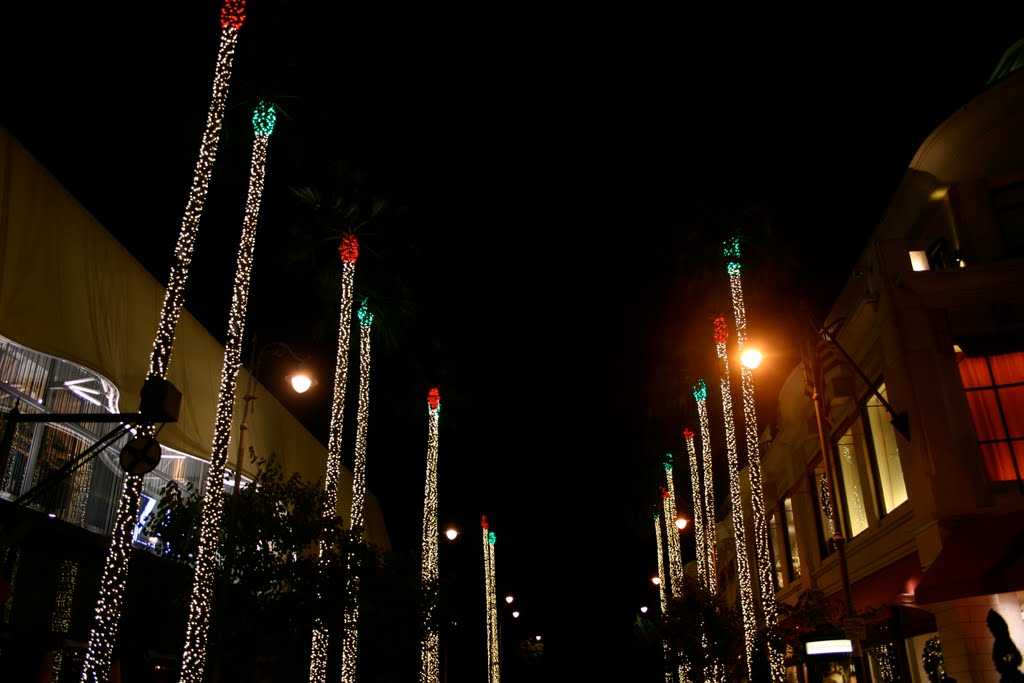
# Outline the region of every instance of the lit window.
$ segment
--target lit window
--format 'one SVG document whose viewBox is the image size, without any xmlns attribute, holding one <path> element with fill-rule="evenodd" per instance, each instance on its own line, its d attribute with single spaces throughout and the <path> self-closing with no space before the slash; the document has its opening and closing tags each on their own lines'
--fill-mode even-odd
<svg viewBox="0 0 1024 683">
<path fill-rule="evenodd" d="M 780 501 L 779 508 L 772 512 L 770 520 L 770 539 L 774 547 L 778 547 L 781 551 L 773 556 L 779 587 L 790 584 L 801 576 L 801 566 L 792 500 L 789 496 Z"/>
<path fill-rule="evenodd" d="M 957 349 L 957 358 L 961 378 L 985 467 L 991 481 L 1014 481 L 1019 479 L 1024 468 L 1024 352 L 988 356 L 969 357 Z"/>
<path fill-rule="evenodd" d="M 929 264 L 927 252 L 923 250 L 917 251 L 910 251 L 910 256 L 912 268 L 915 271 L 924 271 L 929 270 Z"/>
<path fill-rule="evenodd" d="M 891 423 L 892 416 L 876 395 L 871 394 L 865 406 L 874 454 L 876 477 L 880 490 L 883 513 L 890 512 L 908 499 L 896 437 L 896 432 Z M 888 402 L 885 383 L 878 388 L 878 394 Z"/>
<path fill-rule="evenodd" d="M 847 514 L 847 529 L 850 539 L 868 528 L 868 516 L 866 498 L 859 471 L 859 465 L 865 458 L 865 441 L 861 421 L 857 420 L 838 441 L 836 445 L 836 453 L 840 468 L 843 497 Z"/>
</svg>

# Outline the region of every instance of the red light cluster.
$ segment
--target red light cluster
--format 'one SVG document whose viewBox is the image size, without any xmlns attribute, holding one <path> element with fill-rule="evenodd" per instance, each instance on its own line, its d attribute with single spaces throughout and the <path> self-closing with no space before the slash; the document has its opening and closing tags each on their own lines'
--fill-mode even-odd
<svg viewBox="0 0 1024 683">
<path fill-rule="evenodd" d="M 714 340 L 716 343 L 724 343 L 728 338 L 728 328 L 724 317 L 719 317 L 714 319 Z"/>
<path fill-rule="evenodd" d="M 346 263 L 354 263 L 357 261 L 359 250 L 357 238 L 354 234 L 347 234 L 342 239 L 339 249 L 339 254 L 342 261 Z"/>
<path fill-rule="evenodd" d="M 223 29 L 234 28 L 236 31 L 241 29 L 245 19 L 245 0 L 225 0 L 221 10 L 221 25 Z"/>
<path fill-rule="evenodd" d="M 440 400 L 439 391 L 437 387 L 431 388 L 428 392 L 427 402 L 430 409 L 435 410 L 438 408 Z"/>
</svg>

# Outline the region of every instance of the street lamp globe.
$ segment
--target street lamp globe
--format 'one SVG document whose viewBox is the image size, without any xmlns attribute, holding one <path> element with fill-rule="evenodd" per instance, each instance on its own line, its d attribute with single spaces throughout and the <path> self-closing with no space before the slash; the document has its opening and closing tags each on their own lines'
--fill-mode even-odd
<svg viewBox="0 0 1024 683">
<path fill-rule="evenodd" d="M 763 354 L 758 350 L 753 348 L 749 348 L 744 350 L 741 356 L 741 363 L 746 367 L 753 370 L 759 366 L 763 358 Z"/>
<path fill-rule="evenodd" d="M 656 586 L 659 586 L 661 583 L 661 579 L 659 576 L 655 576 L 651 578 L 651 582 Z"/>
<path fill-rule="evenodd" d="M 684 530 L 688 526 L 689 520 L 684 517 L 680 516 L 675 520 L 675 524 L 679 530 Z"/>
<path fill-rule="evenodd" d="M 512 613 L 512 617 L 516 619 L 518 619 L 520 615 L 520 613 L 518 610 L 514 610 Z"/>
<path fill-rule="evenodd" d="M 450 527 L 445 531 L 445 535 L 450 541 L 454 541 L 459 535 L 459 531 L 453 527 Z"/>
<path fill-rule="evenodd" d="M 514 602 L 514 598 L 512 595 L 508 595 L 506 596 L 505 597 L 505 602 L 508 604 L 512 604 L 513 600 Z"/>
<path fill-rule="evenodd" d="M 298 393 L 302 394 L 309 390 L 313 384 L 313 380 L 307 373 L 299 372 L 289 377 L 292 388 Z"/>
</svg>

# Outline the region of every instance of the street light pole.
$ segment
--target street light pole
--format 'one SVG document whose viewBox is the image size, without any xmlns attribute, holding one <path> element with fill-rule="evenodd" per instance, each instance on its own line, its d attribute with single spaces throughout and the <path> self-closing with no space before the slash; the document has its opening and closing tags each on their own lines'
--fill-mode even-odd
<svg viewBox="0 0 1024 683">
<path fill-rule="evenodd" d="M 250 369 L 246 392 L 243 398 L 243 411 L 240 426 L 240 432 L 235 464 L 234 485 L 232 492 L 232 501 L 233 507 L 237 507 L 237 501 L 241 485 L 241 474 L 249 427 L 247 419 L 251 409 L 251 404 L 256 398 L 257 378 L 264 354 L 269 350 L 273 350 L 278 355 L 282 355 L 286 352 L 296 361 L 302 363 L 305 359 L 296 354 L 286 343 L 278 341 L 269 342 L 257 351 L 257 338 L 254 334 L 252 342 L 253 351 L 252 355 L 253 363 Z M 300 390 L 293 381 L 293 387 L 298 393 L 302 393 L 305 389 Z M 305 386 L 308 390 L 311 382 Z"/>
<path fill-rule="evenodd" d="M 856 615 L 849 576 L 846 550 L 845 519 L 836 491 L 836 485 L 832 464 L 832 450 L 826 434 L 822 412 L 821 380 L 816 368 L 810 374 L 812 382 L 812 397 L 825 475 L 828 485 L 829 504 L 832 513 L 833 543 L 837 549 L 841 583 L 844 597 L 846 618 L 851 618 Z M 867 670 L 863 665 L 860 641 L 854 640 L 853 658 L 857 668 L 858 680 L 866 680 Z"/>
</svg>

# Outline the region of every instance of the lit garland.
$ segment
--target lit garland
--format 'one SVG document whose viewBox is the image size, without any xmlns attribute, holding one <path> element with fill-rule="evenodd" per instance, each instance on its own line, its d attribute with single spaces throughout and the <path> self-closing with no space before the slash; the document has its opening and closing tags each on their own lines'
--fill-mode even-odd
<svg viewBox="0 0 1024 683">
<path fill-rule="evenodd" d="M 726 351 L 728 328 L 724 318 L 719 317 L 714 320 L 714 337 L 718 357 L 721 363 L 721 388 L 727 450 L 727 458 L 734 538 L 736 550 L 736 559 L 748 674 L 753 680 L 753 653 L 756 641 L 756 617 L 754 611 L 750 571 L 748 563 L 746 534 L 744 525 L 739 473 L 739 465 L 733 411 L 728 359 Z"/>
<path fill-rule="evenodd" d="M 679 529 L 674 525 L 678 514 L 675 495 L 674 478 L 671 453 L 667 453 L 664 463 L 667 485 L 663 492 L 668 553 L 669 559 L 670 581 L 670 594 L 675 597 L 681 597 L 683 592 L 683 568 L 681 548 L 679 536 Z"/>
<path fill-rule="evenodd" d="M 436 387 L 429 390 L 427 399 L 428 409 L 428 441 L 422 531 L 422 554 L 421 585 L 436 590 L 439 577 L 438 564 L 438 505 L 437 482 L 438 438 L 440 400 L 439 391 Z M 436 601 L 431 601 L 424 618 L 424 634 L 421 648 L 420 683 L 437 683 L 439 679 L 439 635 L 435 619 Z"/>
<path fill-rule="evenodd" d="M 769 629 L 777 624 L 778 618 L 774 587 L 773 568 L 770 553 L 761 466 L 752 370 L 741 363 L 740 372 L 748 467 L 750 482 L 756 567 L 761 605 L 766 625 Z M 726 242 L 725 250 L 734 316 L 737 357 L 741 357 L 746 340 L 746 320 L 741 275 L 739 239 L 735 237 Z M 779 682 L 785 679 L 784 653 L 776 648 L 769 648 L 772 680 Z"/>
<path fill-rule="evenodd" d="M 264 183 L 267 148 L 275 121 L 275 113 L 272 104 L 260 103 L 255 109 L 252 119 L 255 133 L 250 172 L 250 179 L 231 302 L 209 468 L 202 506 L 199 539 L 195 557 L 193 586 L 184 646 L 180 679 L 181 683 L 201 683 L 204 677 L 213 585 L 223 518 L 224 496 L 224 481 L 227 463 L 238 372 L 241 365 L 241 353 L 249 293 L 257 223 Z"/>
<path fill-rule="evenodd" d="M 353 468 L 353 485 L 350 518 L 350 526 L 357 540 L 361 540 L 364 521 L 366 483 L 365 478 L 367 433 L 368 429 L 369 389 L 371 352 L 371 328 L 374 316 L 368 307 L 368 301 L 364 298 L 357 313 L 360 324 L 360 376 L 357 413 L 357 426 Z"/>
<path fill-rule="evenodd" d="M 347 234 L 342 239 L 338 250 L 342 268 L 340 280 L 340 310 L 339 331 L 331 415 L 329 427 L 325 490 L 326 495 L 323 513 L 324 520 L 332 518 L 337 515 L 337 501 L 341 467 L 341 454 L 350 343 L 350 333 L 355 269 L 359 251 L 358 239 L 352 234 Z M 329 631 L 318 616 L 313 623 L 310 670 L 310 683 L 326 683 Z M 325 548 L 322 541 L 320 547 L 320 579 L 324 576 Z"/>
<path fill-rule="evenodd" d="M 498 627 L 497 604 L 495 581 L 495 559 L 494 546 L 496 539 L 495 534 L 489 530 L 489 523 L 485 514 L 481 521 L 485 570 L 485 611 L 487 618 L 487 653 L 488 683 L 500 683 L 500 658 L 498 638 Z"/>
<path fill-rule="evenodd" d="M 666 577 L 664 565 L 664 543 L 662 537 L 660 514 L 655 513 L 653 517 L 655 528 L 655 536 L 657 548 L 657 562 L 659 583 L 658 586 L 662 618 L 664 618 L 668 610 L 668 604 L 666 586 Z M 663 639 L 663 650 L 666 661 L 669 661 L 671 656 L 669 643 L 667 639 Z M 673 677 L 671 672 L 666 666 L 665 675 L 666 683 L 673 683 Z"/>
<path fill-rule="evenodd" d="M 221 13 L 221 34 L 213 84 L 212 96 L 193 180 L 174 254 L 174 259 L 154 341 L 147 378 L 165 379 L 172 352 L 176 328 L 182 306 L 190 262 L 217 150 L 238 34 L 245 19 L 245 0 L 225 0 Z M 118 629 L 134 530 L 138 518 L 143 476 L 126 473 L 113 523 L 109 548 L 101 577 L 94 621 L 84 658 L 81 680 L 87 683 L 106 681 L 110 672 L 112 651 Z M 140 430 L 143 435 L 152 435 L 154 428 L 150 425 Z"/>
<path fill-rule="evenodd" d="M 710 438 L 710 429 L 706 403 L 707 399 L 707 388 L 704 380 L 700 378 L 693 391 L 698 410 L 701 439 L 701 455 L 703 474 L 703 497 L 705 528 L 705 556 L 701 559 L 706 562 L 705 576 L 706 580 L 705 588 L 712 595 L 717 594 L 717 540 L 712 463 L 712 454 Z"/>
<path fill-rule="evenodd" d="M 5 554 L 5 561 L 13 554 L 13 561 L 8 586 L 10 590 L 10 595 L 5 602 L 3 613 L 3 623 L 8 624 L 11 622 L 11 615 L 14 602 L 14 598 L 20 561 L 20 547 L 15 548 L 8 548 Z"/>
<path fill-rule="evenodd" d="M 694 442 L 694 432 L 688 428 L 684 428 L 683 435 L 687 447 L 690 467 L 692 495 L 694 512 L 694 528 L 696 547 L 698 584 L 707 589 L 709 582 L 707 574 L 709 561 L 708 556 L 709 552 L 704 523 L 704 501 L 701 494 L 700 477 L 700 466 Z M 717 681 L 715 665 L 706 665 L 704 671 L 706 681 Z M 702 617 L 701 630 L 702 641 L 706 651 L 708 646 L 707 636 Z"/>
<path fill-rule="evenodd" d="M 372 315 L 364 298 L 358 312 L 360 327 L 360 375 L 355 448 L 350 519 L 350 529 L 353 543 L 362 542 L 366 485 L 365 479 L 366 447 L 368 421 L 371 336 Z M 359 558 L 352 544 L 348 549 L 345 609 L 343 615 L 343 635 L 341 669 L 341 682 L 354 683 L 356 676 L 358 637 L 360 570 Z"/>
<path fill-rule="evenodd" d="M 707 564 L 703 559 L 707 553 L 704 525 L 703 500 L 701 493 L 699 464 L 694 441 L 694 432 L 688 428 L 684 428 L 683 434 L 687 449 L 689 459 L 694 515 L 694 529 L 697 560 L 698 583 L 702 586 L 707 586 L 706 574 Z"/>
<path fill-rule="evenodd" d="M 71 610 L 77 577 L 78 564 L 70 560 L 65 560 L 61 563 L 53 613 L 51 621 L 51 630 L 58 634 L 65 634 L 69 633 Z M 54 660 L 51 675 L 52 681 L 59 681 L 63 657 L 63 648 L 58 648 L 54 653 Z"/>
</svg>

